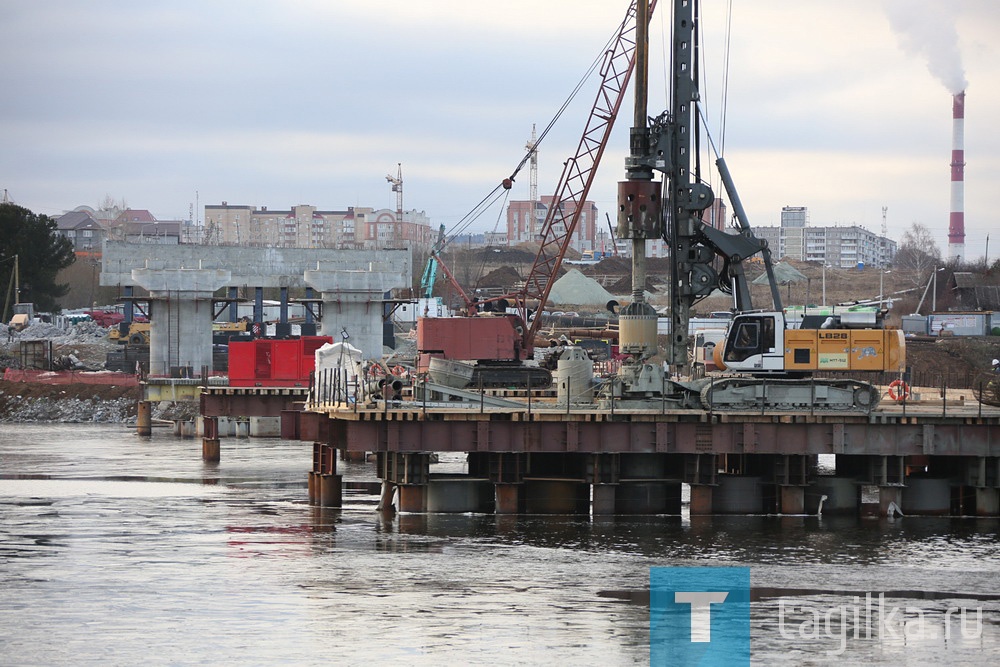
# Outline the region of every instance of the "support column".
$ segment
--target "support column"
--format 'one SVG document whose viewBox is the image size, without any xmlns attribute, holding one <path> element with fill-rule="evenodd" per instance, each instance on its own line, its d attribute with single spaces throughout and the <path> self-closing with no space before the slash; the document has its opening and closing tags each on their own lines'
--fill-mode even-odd
<svg viewBox="0 0 1000 667">
<path fill-rule="evenodd" d="M 167 376 L 172 369 L 188 369 L 192 373 L 204 367 L 212 368 L 212 324 L 214 315 L 212 301 L 214 293 L 230 281 L 232 272 L 220 269 L 145 268 L 132 270 L 133 281 L 149 291 L 155 314 L 150 326 L 150 376 Z"/>
<path fill-rule="evenodd" d="M 305 271 L 304 279 L 307 284 L 321 292 L 323 311 L 320 334 L 343 340 L 362 351 L 366 359 L 381 358 L 383 349 L 382 312 L 381 305 L 384 293 L 394 288 L 409 285 L 410 277 L 402 272 L 399 267 L 383 263 L 372 263 L 368 271 L 344 270 L 334 262 L 320 262 L 317 269 Z"/>
<path fill-rule="evenodd" d="M 697 485 L 690 485 L 691 490 L 690 503 L 689 507 L 691 515 L 711 515 L 713 502 L 713 487 L 708 485 Z"/>
<path fill-rule="evenodd" d="M 1000 491 L 996 488 L 975 488 L 975 495 L 976 503 L 975 512 L 977 516 L 995 517 L 1000 515 Z"/>
<path fill-rule="evenodd" d="M 228 305 L 228 318 L 229 322 L 234 323 L 239 321 L 238 308 L 238 287 L 230 286 L 228 289 L 228 298 L 230 302 Z"/>
<path fill-rule="evenodd" d="M 495 483 L 496 514 L 519 514 L 522 484 L 517 484 Z"/>
<path fill-rule="evenodd" d="M 137 407 L 137 435 L 146 437 L 151 436 L 152 419 L 151 414 L 151 401 L 139 401 Z"/>
<path fill-rule="evenodd" d="M 219 462 L 221 457 L 221 444 L 218 435 L 218 417 L 203 417 L 203 424 L 202 455 L 204 462 Z"/>
<path fill-rule="evenodd" d="M 261 336 L 266 335 L 266 329 L 263 323 L 264 319 L 263 302 L 263 287 L 257 286 L 255 288 L 255 292 L 253 308 L 253 323 L 261 324 Z"/>
<path fill-rule="evenodd" d="M 398 486 L 399 492 L 399 512 L 421 513 L 426 512 L 426 493 L 427 487 L 423 484 L 416 484 L 414 485 L 402 485 Z"/>
<path fill-rule="evenodd" d="M 319 477 L 319 505 L 326 507 L 342 507 L 342 476 L 338 474 L 321 474 Z"/>
<path fill-rule="evenodd" d="M 616 507 L 615 500 L 617 485 L 606 484 L 592 484 L 592 512 L 594 516 L 603 515 L 612 515 L 616 513 Z"/>
<path fill-rule="evenodd" d="M 805 511 L 804 505 L 805 497 L 805 489 L 801 486 L 780 486 L 779 491 L 780 513 L 785 514 L 803 514 Z"/>
</svg>

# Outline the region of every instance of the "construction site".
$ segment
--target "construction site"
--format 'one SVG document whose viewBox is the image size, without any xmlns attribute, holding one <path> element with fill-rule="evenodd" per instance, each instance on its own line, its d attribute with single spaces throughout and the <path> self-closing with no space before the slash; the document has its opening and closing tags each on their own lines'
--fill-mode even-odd
<svg viewBox="0 0 1000 667">
<path fill-rule="evenodd" d="M 988 337 L 997 325 L 992 313 L 968 312 L 943 324 L 937 310 L 937 270 L 914 287 L 900 271 L 851 272 L 773 260 L 768 243 L 755 235 L 723 156 L 702 162 L 693 27 L 688 2 L 674 5 L 670 109 L 648 109 L 646 29 L 656 2 L 631 4 L 601 68 L 602 79 L 575 154 L 569 158 L 533 244 L 486 254 L 490 261 L 449 249 L 443 228 L 424 264 L 402 241 L 402 171 L 387 178 L 398 198 L 394 248 L 375 250 L 183 245 L 157 247 L 155 255 L 128 243 L 104 241 L 100 285 L 121 289 L 122 318 L 111 325 L 106 366 L 142 378 L 136 417 L 138 434 L 148 436 L 154 419 L 171 419 L 179 436 L 201 436 L 204 460 L 219 461 L 225 436 L 276 436 L 310 443 L 314 454 L 308 484 L 310 502 L 337 507 L 343 499 L 337 460 L 371 458 L 382 485 L 380 507 L 383 511 L 609 514 L 677 514 L 684 500 L 695 514 L 1000 514 L 1000 394 L 987 362 L 998 353 Z M 628 251 L 599 259 L 570 252 L 571 241 L 617 116 L 631 109 L 630 141 L 612 235 Z M 75 346 L 71 355 L 30 343 L 27 324 L 18 348 L 90 372 Z M 439 452 L 467 454 L 464 475 L 435 476 L 430 465 Z M 975 343 L 936 345 L 963 327 L 980 331 Z M 734 214 L 728 227 L 708 219 L 723 196 Z M 649 242 L 666 243 L 669 258 L 647 257 Z M 930 293 L 929 315 L 915 323 L 899 313 L 920 313 Z M 167 403 L 186 406 L 154 417 L 153 407 Z M 265 292 L 277 296 L 272 316 L 265 315 Z M 836 464 L 820 473 L 820 456 L 833 456 Z M 430 316 L 430 305 L 442 306 L 454 316 Z M 411 325 L 394 313 L 409 308 Z M 952 235 L 959 254 L 960 223 Z M 422 264 L 419 293 L 412 285 Z"/>
</svg>

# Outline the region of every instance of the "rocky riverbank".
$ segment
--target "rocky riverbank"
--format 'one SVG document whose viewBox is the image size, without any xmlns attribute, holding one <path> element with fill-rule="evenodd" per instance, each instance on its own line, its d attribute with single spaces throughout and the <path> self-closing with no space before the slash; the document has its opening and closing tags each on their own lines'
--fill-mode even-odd
<svg viewBox="0 0 1000 667">
<path fill-rule="evenodd" d="M 141 388 L 85 384 L 52 385 L 33 383 L 0 381 L 0 422 L 126 423 L 135 419 L 137 404 L 141 397 Z"/>
</svg>

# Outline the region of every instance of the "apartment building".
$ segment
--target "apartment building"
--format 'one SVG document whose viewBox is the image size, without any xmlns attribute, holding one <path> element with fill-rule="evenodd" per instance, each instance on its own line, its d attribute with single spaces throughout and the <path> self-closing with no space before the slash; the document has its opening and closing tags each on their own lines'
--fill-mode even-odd
<svg viewBox="0 0 1000 667">
<path fill-rule="evenodd" d="M 892 263 L 899 245 L 893 240 L 876 234 L 859 225 L 841 226 L 808 226 L 808 210 L 804 207 L 783 207 L 781 214 L 781 226 L 754 227 L 753 231 L 757 237 L 767 241 L 773 257 L 807 261 L 823 262 L 831 266 L 850 268 L 860 265 L 886 267 Z"/>
<path fill-rule="evenodd" d="M 391 247 L 407 247 L 428 246 L 434 241 L 429 219 L 423 211 L 403 211 L 401 223 L 397 224 L 397 212 L 386 209 L 375 210 L 367 207 L 349 207 L 345 210 L 320 210 L 315 206 L 303 204 L 280 210 L 244 205 L 232 205 L 222 201 L 222 205 L 205 205 L 205 219 L 204 242 L 210 244 L 241 245 L 262 247 L 337 248 L 377 249 Z"/>
</svg>

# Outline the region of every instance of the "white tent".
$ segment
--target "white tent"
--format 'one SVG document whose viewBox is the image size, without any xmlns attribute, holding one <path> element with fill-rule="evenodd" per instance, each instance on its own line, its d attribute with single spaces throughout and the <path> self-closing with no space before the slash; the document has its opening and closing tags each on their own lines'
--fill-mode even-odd
<svg viewBox="0 0 1000 667">
<path fill-rule="evenodd" d="M 326 343 L 315 351 L 315 378 L 312 402 L 320 404 L 347 402 L 354 399 L 359 378 L 362 374 L 363 364 L 363 352 L 347 343 Z M 356 393 L 360 395 L 362 389 L 358 388 Z"/>
</svg>

